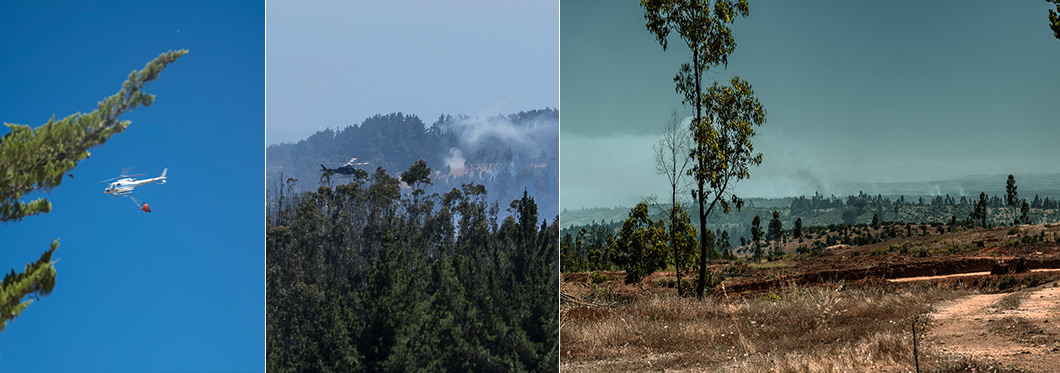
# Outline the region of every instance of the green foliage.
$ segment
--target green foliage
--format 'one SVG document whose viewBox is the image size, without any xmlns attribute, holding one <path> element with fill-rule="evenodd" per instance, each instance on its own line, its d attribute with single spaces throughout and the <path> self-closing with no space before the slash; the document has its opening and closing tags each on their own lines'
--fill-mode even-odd
<svg viewBox="0 0 1060 373">
<path fill-rule="evenodd" d="M 1006 184 L 1006 195 L 1005 204 L 1014 208 L 1014 217 L 1016 213 L 1015 211 L 1019 206 L 1020 201 L 1018 195 L 1017 186 L 1014 179 L 1014 175 L 1010 174 L 1007 179 Z M 1018 224 L 1019 220 L 1018 218 L 1015 218 L 1016 224 Z"/>
<path fill-rule="evenodd" d="M 672 214 L 677 218 L 673 221 L 677 224 L 671 226 L 669 231 L 670 243 L 673 253 L 673 262 L 676 268 L 680 270 L 692 269 L 696 267 L 700 253 L 696 250 L 698 246 L 696 229 L 691 223 L 688 213 L 678 204 L 673 207 Z"/>
<path fill-rule="evenodd" d="M 54 263 L 51 259 L 52 255 L 59 245 L 57 238 L 36 262 L 28 263 L 22 273 L 17 273 L 13 270 L 5 276 L 0 288 L 0 332 L 4 329 L 8 321 L 18 316 L 31 304 L 32 300 L 21 301 L 27 296 L 32 296 L 36 299 L 50 294 L 54 288 L 56 277 L 56 271 L 54 267 Z"/>
<path fill-rule="evenodd" d="M 773 212 L 773 216 L 770 222 L 767 236 L 770 241 L 773 241 L 773 246 L 770 251 L 769 255 L 771 260 L 778 258 L 783 255 L 779 246 L 783 236 L 783 228 L 782 223 L 780 220 L 779 211 L 775 210 Z"/>
<path fill-rule="evenodd" d="M 777 241 L 781 240 L 783 233 L 783 226 L 780 217 L 779 211 L 775 210 L 774 209 L 768 230 L 768 236 L 770 240 Z"/>
<path fill-rule="evenodd" d="M 442 195 L 402 196 L 398 181 L 379 168 L 373 177 L 294 196 L 288 201 L 277 201 L 280 208 L 266 219 L 266 298 L 267 368 L 278 371 L 553 371 L 558 369 L 558 224 L 539 220 L 536 201 L 527 194 L 509 204 L 510 215 L 498 224 L 498 204 L 488 202 L 485 187 L 471 183 Z"/>
<path fill-rule="evenodd" d="M 648 214 L 648 206 L 644 203 L 640 203 L 629 212 L 629 217 L 623 224 L 613 243 L 611 250 L 615 263 L 627 272 L 626 283 L 635 283 L 658 270 L 665 268 L 667 252 L 667 238 L 665 226 L 662 220 L 656 221 L 651 220 Z"/>
<path fill-rule="evenodd" d="M 671 207 L 669 215 L 669 246 L 673 249 L 672 257 L 678 285 L 682 284 L 681 277 L 682 270 L 686 269 L 685 264 L 695 263 L 695 229 L 691 227 L 687 212 L 683 210 L 677 201 L 678 189 L 689 186 L 684 180 L 692 160 L 687 156 L 691 150 L 691 138 L 688 133 L 683 131 L 680 125 L 681 119 L 676 110 L 671 113 L 671 117 L 664 130 L 664 134 L 653 148 L 655 156 L 656 173 L 665 175 L 671 188 Z"/>
<path fill-rule="evenodd" d="M 409 169 L 401 174 L 401 181 L 404 182 L 411 187 L 415 188 L 417 184 L 431 184 L 430 174 L 431 170 L 427 167 L 426 163 L 422 158 L 413 164 Z"/>
<path fill-rule="evenodd" d="M 731 260 L 735 258 L 735 257 L 731 250 L 732 249 L 729 235 L 727 230 L 719 230 L 717 233 L 717 241 L 716 246 L 719 252 L 721 253 L 723 258 Z"/>
<path fill-rule="evenodd" d="M 155 97 L 142 91 L 146 84 L 156 79 L 164 68 L 188 51 L 181 50 L 164 53 L 147 64 L 139 73 L 133 70 L 118 92 L 98 103 L 96 110 L 86 114 L 76 113 L 57 121 L 53 117 L 46 123 L 36 128 L 17 124 L 3 123 L 12 130 L 0 139 L 0 175 L 0 222 L 18 221 L 27 216 L 49 212 L 52 206 L 45 197 L 28 203 L 20 201 L 23 194 L 35 191 L 49 191 L 60 185 L 65 174 L 90 155 L 89 149 L 104 143 L 112 136 L 128 127 L 130 121 L 119 121 L 118 116 L 141 105 L 149 107 Z"/>
<path fill-rule="evenodd" d="M 1057 39 L 1060 39 L 1060 0 L 1045 0 L 1056 5 L 1056 10 L 1049 9 L 1048 12 L 1049 28 L 1053 31 L 1054 35 Z"/>
<path fill-rule="evenodd" d="M 598 284 L 606 282 L 608 278 L 604 275 L 598 271 L 595 271 L 590 274 L 590 279 L 592 284 Z"/>
<path fill-rule="evenodd" d="M 150 106 L 155 97 L 142 91 L 148 83 L 158 78 L 162 70 L 187 52 L 187 50 L 165 52 L 152 60 L 140 71 L 133 70 L 117 93 L 99 102 L 96 109 L 86 114 L 76 113 L 57 121 L 54 116 L 41 126 L 32 129 L 26 125 L 3 123 L 11 130 L 0 139 L 0 222 L 19 221 L 26 217 L 51 211 L 52 204 L 44 197 L 28 202 L 21 201 L 23 195 L 34 191 L 48 192 L 60 185 L 65 175 L 90 154 L 88 150 L 104 143 L 114 135 L 121 132 L 130 125 L 130 121 L 118 121 L 119 116 L 140 106 Z M 36 299 L 50 294 L 55 285 L 56 271 L 51 257 L 58 246 L 58 238 L 38 261 L 28 264 L 22 273 L 10 272 L 0 286 L 0 332 L 6 326 L 6 322 L 21 314 L 33 301 L 21 299 L 31 295 Z"/>
<path fill-rule="evenodd" d="M 988 215 L 988 204 L 985 192 L 981 192 L 979 199 L 974 205 L 973 211 L 969 214 L 969 218 L 974 221 L 981 221 L 981 226 L 986 228 L 986 219 Z"/>
<path fill-rule="evenodd" d="M 683 102 L 695 108 L 690 130 L 694 144 L 689 156 L 694 160 L 689 173 L 698 183 L 693 196 L 699 205 L 700 239 L 700 265 L 697 295 L 703 297 L 706 272 L 705 259 L 713 250 L 713 240 L 707 240 L 706 219 L 719 202 L 725 214 L 730 211 L 730 199 L 738 211 L 744 201 L 731 193 L 731 188 L 740 180 L 749 177 L 748 166 L 762 163 L 762 154 L 755 154 L 750 140 L 754 135 L 753 126 L 761 125 L 765 119 L 765 111 L 754 96 L 750 84 L 734 76 L 729 86 L 719 86 L 716 82 L 704 92 L 702 81 L 704 71 L 711 67 L 726 64 L 736 45 L 730 25 L 737 16 L 746 16 L 750 13 L 747 0 L 641 0 L 646 28 L 652 33 L 665 51 L 668 46 L 668 36 L 675 31 L 685 43 L 692 55 L 691 61 L 683 64 L 674 78 L 676 93 L 683 95 Z"/>
<path fill-rule="evenodd" d="M 756 215 L 752 220 L 751 229 L 752 241 L 754 245 L 754 251 L 753 256 L 755 259 L 759 259 L 762 257 L 762 253 L 761 246 L 760 242 L 764 234 L 761 228 L 761 221 L 760 217 Z"/>
<path fill-rule="evenodd" d="M 599 270 L 614 270 L 614 265 L 608 248 L 612 245 L 614 229 L 608 225 L 595 223 L 573 229 L 568 229 L 561 239 L 561 244 L 564 249 L 562 271 L 566 273 Z M 570 232 L 575 232 L 573 236 Z"/>
</svg>

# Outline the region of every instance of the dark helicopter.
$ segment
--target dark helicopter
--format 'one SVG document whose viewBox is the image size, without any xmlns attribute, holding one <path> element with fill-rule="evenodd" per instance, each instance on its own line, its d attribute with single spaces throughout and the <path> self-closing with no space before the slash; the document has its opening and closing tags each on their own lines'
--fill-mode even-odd
<svg viewBox="0 0 1060 373">
<path fill-rule="evenodd" d="M 355 166 L 363 166 L 368 164 L 368 162 L 356 162 L 357 158 L 351 158 L 346 164 L 340 167 L 334 168 L 328 168 L 321 163 L 322 170 L 320 171 L 327 173 L 335 173 L 345 175 L 354 175 L 359 169 L 355 168 Z"/>
</svg>

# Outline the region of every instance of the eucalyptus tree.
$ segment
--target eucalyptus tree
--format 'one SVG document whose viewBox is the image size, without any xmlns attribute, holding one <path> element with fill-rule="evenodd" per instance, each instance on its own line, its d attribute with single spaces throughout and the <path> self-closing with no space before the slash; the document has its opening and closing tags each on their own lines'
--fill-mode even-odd
<svg viewBox="0 0 1060 373">
<path fill-rule="evenodd" d="M 734 206 L 738 211 L 744 202 L 730 190 L 738 181 L 749 177 L 748 167 L 762 163 L 762 154 L 756 154 L 750 141 L 754 134 L 753 127 L 761 125 L 765 120 L 765 110 L 755 97 L 750 84 L 736 76 L 732 78 L 729 85 L 722 86 L 715 82 L 704 92 L 703 73 L 710 68 L 728 64 L 728 55 L 734 51 L 736 45 L 730 26 L 738 16 L 746 16 L 750 13 L 747 0 L 641 0 L 647 28 L 666 51 L 671 32 L 677 33 L 691 52 L 691 61 L 683 64 L 674 78 L 676 92 L 683 96 L 683 103 L 694 107 L 694 115 L 689 127 L 694 143 L 690 156 L 694 163 L 688 174 L 694 177 L 697 187 L 692 194 L 699 206 L 700 240 L 700 264 L 696 295 L 702 298 L 705 292 L 706 272 L 706 259 L 718 256 L 713 249 L 714 239 L 707 240 L 706 219 L 716 206 L 720 205 L 726 214 Z"/>
</svg>

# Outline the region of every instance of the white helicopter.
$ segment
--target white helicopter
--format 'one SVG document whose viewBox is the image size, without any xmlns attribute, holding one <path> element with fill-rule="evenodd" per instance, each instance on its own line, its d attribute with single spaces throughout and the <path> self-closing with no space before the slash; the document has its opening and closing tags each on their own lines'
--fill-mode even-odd
<svg viewBox="0 0 1060 373">
<path fill-rule="evenodd" d="M 124 175 L 128 171 L 123 172 L 120 176 L 102 181 L 100 183 L 118 179 L 118 180 L 111 183 L 104 189 L 104 194 L 110 194 L 116 197 L 129 197 L 139 208 L 145 212 L 151 212 L 147 203 L 141 203 L 131 196 L 131 192 L 138 186 L 151 183 L 165 184 L 166 180 L 166 173 L 169 168 L 165 168 L 160 176 L 153 178 L 138 180 L 132 176 L 140 176 L 144 174 L 130 175 Z"/>
</svg>

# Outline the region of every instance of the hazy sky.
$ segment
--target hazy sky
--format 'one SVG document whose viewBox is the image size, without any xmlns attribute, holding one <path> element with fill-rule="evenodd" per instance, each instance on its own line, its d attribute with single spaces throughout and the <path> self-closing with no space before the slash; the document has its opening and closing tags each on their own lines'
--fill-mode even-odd
<svg viewBox="0 0 1060 373">
<path fill-rule="evenodd" d="M 938 180 L 974 174 L 1059 172 L 1060 143 L 1060 43 L 1047 27 L 1047 3 L 1039 1 L 1013 2 L 980 1 L 952 2 L 897 1 L 888 3 L 836 1 L 751 2 L 751 16 L 736 21 L 733 34 L 738 45 L 726 69 L 707 74 L 725 83 L 734 74 L 750 82 L 768 114 L 753 143 L 764 155 L 763 165 L 751 169 L 751 179 L 740 182 L 736 191 L 743 196 L 777 196 L 826 192 L 834 183 Z M 665 177 L 655 174 L 651 147 L 658 139 L 672 109 L 691 116 L 674 91 L 673 76 L 690 54 L 681 39 L 672 39 L 666 52 L 646 29 L 638 1 L 565 1 L 561 5 L 561 207 L 565 209 L 598 206 L 628 205 L 649 194 L 668 195 Z"/>
<path fill-rule="evenodd" d="M 418 115 L 428 126 L 442 114 L 482 115 L 514 113 L 525 110 L 558 107 L 558 60 L 559 26 L 557 1 L 501 1 L 479 0 L 444 2 L 424 0 L 370 1 L 285 1 L 269 1 L 267 12 L 267 144 L 298 141 L 325 127 L 340 128 L 359 123 L 372 115 L 399 112 Z"/>
<path fill-rule="evenodd" d="M 186 49 L 190 52 L 169 66 L 143 90 L 157 96 L 153 104 L 122 116 L 132 125 L 91 152 L 54 191 L 23 196 L 26 201 L 45 195 L 52 203 L 52 211 L 0 226 L 0 271 L 23 270 L 28 262 L 36 261 L 54 239 L 61 239 L 54 255 L 57 278 L 53 293 L 34 302 L 0 333 L 0 372 L 48 372 L 265 371 L 265 274 L 261 143 L 264 136 L 264 1 L 215 2 L 193 1 L 94 2 L 0 2 L 0 109 L 0 121 L 37 127 L 55 117 L 96 110 L 98 101 L 118 92 L 129 73 L 169 50 Z M 138 186 L 132 195 L 149 205 L 153 213 L 142 212 L 130 199 L 107 196 L 98 181 L 117 176 L 125 166 L 152 178 L 168 167 L 168 183 Z M 9 130 L 0 126 L 0 136 Z"/>
</svg>

